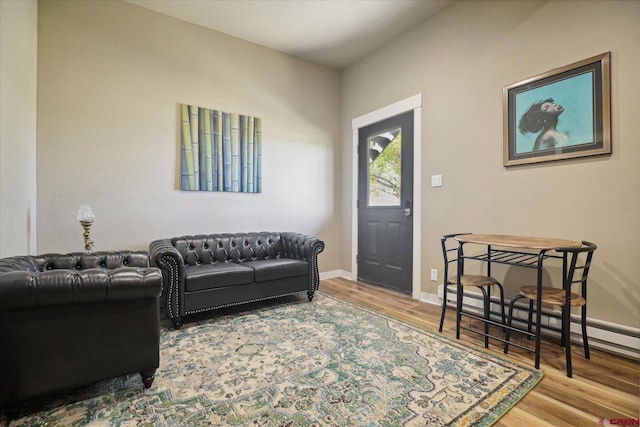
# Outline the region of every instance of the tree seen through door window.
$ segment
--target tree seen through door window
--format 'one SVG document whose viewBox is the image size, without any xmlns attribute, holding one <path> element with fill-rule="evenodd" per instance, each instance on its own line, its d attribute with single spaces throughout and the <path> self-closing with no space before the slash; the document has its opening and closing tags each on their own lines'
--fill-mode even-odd
<svg viewBox="0 0 640 427">
<path fill-rule="evenodd" d="M 401 129 L 398 128 L 393 130 L 369 137 L 369 206 L 400 206 L 401 184 L 401 160 L 402 140 Z"/>
</svg>

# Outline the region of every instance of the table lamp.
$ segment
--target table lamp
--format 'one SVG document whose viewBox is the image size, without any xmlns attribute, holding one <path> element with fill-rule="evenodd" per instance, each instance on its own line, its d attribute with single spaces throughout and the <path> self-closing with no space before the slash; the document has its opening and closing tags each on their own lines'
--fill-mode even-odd
<svg viewBox="0 0 640 427">
<path fill-rule="evenodd" d="M 81 205 L 78 211 L 77 218 L 84 230 L 84 235 L 85 250 L 90 253 L 95 243 L 90 239 L 90 229 L 92 225 L 95 218 L 95 215 L 91 207 L 87 205 Z"/>
</svg>

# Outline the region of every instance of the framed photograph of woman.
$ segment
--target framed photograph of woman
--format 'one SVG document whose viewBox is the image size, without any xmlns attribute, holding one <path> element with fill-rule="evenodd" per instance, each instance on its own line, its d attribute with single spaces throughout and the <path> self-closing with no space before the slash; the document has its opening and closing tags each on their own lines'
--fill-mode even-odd
<svg viewBox="0 0 640 427">
<path fill-rule="evenodd" d="M 503 87 L 504 140 L 504 167 L 611 153 L 610 104 L 610 52 L 603 54 L 544 73 Z"/>
</svg>

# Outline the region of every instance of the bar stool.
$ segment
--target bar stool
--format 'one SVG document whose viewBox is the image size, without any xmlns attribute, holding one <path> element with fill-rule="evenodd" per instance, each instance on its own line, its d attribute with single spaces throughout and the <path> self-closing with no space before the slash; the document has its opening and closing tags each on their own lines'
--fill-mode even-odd
<svg viewBox="0 0 640 427">
<path fill-rule="evenodd" d="M 541 287 L 540 296 L 542 303 L 560 306 L 562 310 L 561 345 L 565 347 L 567 376 L 571 378 L 572 374 L 570 343 L 570 323 L 571 307 L 581 307 L 581 321 L 583 344 L 586 359 L 590 359 L 587 332 L 586 318 L 587 290 L 587 279 L 594 251 L 598 247 L 594 244 L 583 240 L 581 248 L 557 248 L 556 251 L 562 254 L 563 262 L 563 289 L 548 287 Z M 526 286 L 519 289 L 520 293 L 512 299 L 509 305 L 508 326 L 511 326 L 514 304 L 520 299 L 525 298 L 529 300 L 528 326 L 528 332 L 531 333 L 532 325 L 533 305 L 539 296 L 537 286 Z M 507 355 L 510 337 L 510 327 L 507 331 L 503 352 Z M 571 292 L 573 284 L 580 284 L 580 294 Z M 536 336 L 541 331 L 535 331 Z"/>
<path fill-rule="evenodd" d="M 503 286 L 494 278 L 490 276 L 490 265 L 488 275 L 462 275 L 460 279 L 460 289 L 457 289 L 458 280 L 456 275 L 449 276 L 449 265 L 453 263 L 457 263 L 457 254 L 458 246 L 454 238 L 457 236 L 472 233 L 456 233 L 441 236 L 441 241 L 442 251 L 444 260 L 443 301 L 439 332 L 442 332 L 445 315 L 447 307 L 447 295 L 449 286 L 456 286 L 456 292 L 462 292 L 465 287 L 475 286 L 481 290 L 483 297 L 484 319 L 490 320 L 491 291 L 491 287 L 495 285 L 499 288 L 500 294 L 500 303 L 502 319 L 502 323 L 505 324 L 505 310 Z M 488 347 L 489 337 L 488 338 L 489 324 L 485 322 L 484 326 L 485 348 Z M 454 271 L 457 271 L 455 264 Z M 454 241 L 457 245 L 452 245 Z"/>
</svg>

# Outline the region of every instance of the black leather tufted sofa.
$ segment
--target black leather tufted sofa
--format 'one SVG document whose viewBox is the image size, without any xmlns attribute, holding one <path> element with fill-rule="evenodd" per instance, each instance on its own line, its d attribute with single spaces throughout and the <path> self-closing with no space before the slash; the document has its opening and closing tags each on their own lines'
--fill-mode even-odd
<svg viewBox="0 0 640 427">
<path fill-rule="evenodd" d="M 176 329 L 180 328 L 184 316 L 209 310 L 293 294 L 306 291 L 310 302 L 319 286 L 317 256 L 324 248 L 324 242 L 315 237 L 289 232 L 252 232 L 248 233 L 185 236 L 153 241 L 149 249 L 152 262 L 162 270 L 167 315 L 171 318 Z"/>
<path fill-rule="evenodd" d="M 159 361 L 159 298 L 162 292 L 162 277 L 158 268 L 150 268 L 147 251 L 121 251 L 23 256 L 0 259 L 0 407 L 9 406 L 25 399 L 52 392 L 87 385 L 93 382 L 140 371 L 145 388 L 151 387 Z"/>
</svg>

